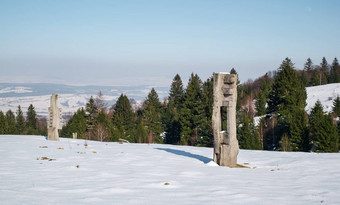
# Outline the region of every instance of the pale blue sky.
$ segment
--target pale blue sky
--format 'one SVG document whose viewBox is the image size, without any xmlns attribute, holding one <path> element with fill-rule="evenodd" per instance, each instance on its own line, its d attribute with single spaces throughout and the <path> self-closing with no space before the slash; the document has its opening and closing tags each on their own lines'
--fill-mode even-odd
<svg viewBox="0 0 340 205">
<path fill-rule="evenodd" d="M 186 82 L 192 72 L 196 73 L 205 81 L 213 72 L 228 71 L 233 67 L 238 71 L 241 80 L 254 79 L 268 71 L 277 69 L 284 57 L 290 57 L 297 68 L 301 68 L 309 56 L 316 65 L 320 63 L 324 55 L 330 64 L 335 57 L 340 57 L 340 1 L 334 0 L 295 0 L 269 1 L 185 0 L 157 0 L 153 1 L 135 0 L 108 1 L 98 0 L 54 0 L 21 0 L 0 0 L 0 82 L 56 82 L 72 84 L 127 85 L 146 84 L 156 86 L 169 86 L 173 77 L 178 72 Z"/>
</svg>

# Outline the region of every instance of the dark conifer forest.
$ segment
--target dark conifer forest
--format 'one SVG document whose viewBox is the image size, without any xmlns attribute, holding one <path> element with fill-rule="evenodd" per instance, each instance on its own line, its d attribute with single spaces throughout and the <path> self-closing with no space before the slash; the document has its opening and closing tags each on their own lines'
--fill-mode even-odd
<svg viewBox="0 0 340 205">
<path fill-rule="evenodd" d="M 271 71 L 256 79 L 248 81 L 238 85 L 237 120 L 237 136 L 241 149 L 275 150 L 290 151 L 339 152 L 340 124 L 337 120 L 340 115 L 340 100 L 339 96 L 333 101 L 333 110 L 330 114 L 324 112 L 321 103 L 317 102 L 309 115 L 305 110 L 307 94 L 306 87 L 335 83 L 340 83 L 340 67 L 336 57 L 330 65 L 324 57 L 319 65 L 315 65 L 309 57 L 306 61 L 303 70 L 297 70 L 290 58 L 285 58 L 277 70 Z M 132 108 L 131 103 L 132 99 L 122 93 L 114 105 L 109 106 L 104 103 L 102 92 L 89 100 L 85 108 L 81 108 L 71 116 L 60 132 L 60 137 L 72 137 L 72 133 L 77 133 L 79 139 L 106 141 L 113 141 L 126 140 L 132 143 L 164 143 L 171 144 L 209 147 L 213 146 L 213 138 L 211 121 L 213 101 L 213 83 L 212 78 L 202 80 L 197 74 L 192 73 L 187 85 L 183 85 L 181 76 L 177 74 L 173 79 L 168 97 L 164 99 L 159 99 L 157 92 L 152 88 L 146 98 L 138 108 Z M 0 110 L 0 134 L 35 134 L 46 135 L 46 119 L 36 116 L 33 105 L 28 108 L 26 119 L 19 105 L 15 114 L 10 110 L 4 113 Z M 233 68 L 228 72 L 237 74 L 237 70 Z"/>
</svg>

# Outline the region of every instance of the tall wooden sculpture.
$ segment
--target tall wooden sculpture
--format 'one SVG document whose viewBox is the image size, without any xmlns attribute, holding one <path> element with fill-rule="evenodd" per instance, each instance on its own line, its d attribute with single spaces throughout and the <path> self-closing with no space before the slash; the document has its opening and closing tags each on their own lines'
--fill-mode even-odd
<svg viewBox="0 0 340 205">
<path fill-rule="evenodd" d="M 49 116 L 48 131 L 48 140 L 54 140 L 59 141 L 59 137 L 58 130 L 62 128 L 62 112 L 61 108 L 58 108 L 57 105 L 57 101 L 58 95 L 56 94 L 52 94 L 51 99 L 51 103 L 49 108 L 48 109 Z"/>
<path fill-rule="evenodd" d="M 237 156 L 239 152 L 239 148 L 238 141 L 236 137 L 236 114 L 237 92 L 237 83 L 238 79 L 236 74 L 220 73 L 213 73 L 214 85 L 214 91 L 213 114 L 212 118 L 214 137 L 214 154 L 213 158 L 216 163 L 221 166 L 236 167 L 237 163 Z M 224 115 L 223 112 L 228 112 Z M 222 126 L 225 124 L 226 122 L 226 126 Z M 222 116 L 226 116 L 226 118 Z"/>
</svg>

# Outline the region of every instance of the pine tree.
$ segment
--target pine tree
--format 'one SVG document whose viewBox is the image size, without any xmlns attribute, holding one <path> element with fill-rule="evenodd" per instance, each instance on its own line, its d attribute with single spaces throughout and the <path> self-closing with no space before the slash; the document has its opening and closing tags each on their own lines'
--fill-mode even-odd
<svg viewBox="0 0 340 205">
<path fill-rule="evenodd" d="M 149 143 L 154 143 L 154 142 L 158 143 L 162 143 L 163 141 L 161 134 L 163 133 L 162 122 L 162 106 L 159 100 L 158 95 L 154 88 L 152 88 L 152 89 L 148 95 L 147 99 L 145 102 L 146 106 L 145 107 L 145 123 L 147 127 L 148 137 L 148 138 Z"/>
<path fill-rule="evenodd" d="M 321 152 L 337 152 L 338 150 L 338 141 L 339 139 L 336 126 L 333 124 L 333 120 L 331 115 L 326 114 L 323 112 L 323 108 L 320 102 L 321 101 L 317 101 L 315 105 L 312 109 L 310 116 L 309 125 L 309 130 L 311 143 L 312 147 L 312 151 Z"/>
<path fill-rule="evenodd" d="M 202 94 L 203 112 L 204 110 L 203 116 L 204 116 L 201 123 L 199 132 L 199 136 L 197 140 L 197 144 L 198 146 L 211 147 L 213 146 L 213 141 L 214 139 L 212 127 L 212 122 L 213 102 L 213 78 L 208 78 L 203 84 L 202 90 Z"/>
<path fill-rule="evenodd" d="M 333 104 L 333 113 L 335 113 L 339 118 L 340 116 L 340 98 L 338 95 L 336 99 L 334 99 Z"/>
<path fill-rule="evenodd" d="M 23 134 L 23 133 L 25 129 L 25 119 L 23 113 L 21 109 L 21 107 L 19 104 L 18 109 L 16 113 L 16 118 L 17 134 Z"/>
<path fill-rule="evenodd" d="M 320 85 L 320 77 L 319 73 L 317 69 L 313 69 L 315 70 L 312 70 L 312 74 L 309 84 L 309 86 L 315 86 Z"/>
<path fill-rule="evenodd" d="M 340 66 L 338 61 L 337 58 L 334 58 L 333 62 L 331 66 L 330 74 L 329 79 L 329 83 L 339 83 L 340 81 Z"/>
<path fill-rule="evenodd" d="M 184 95 L 183 84 L 181 79 L 179 75 L 177 74 L 174 78 L 171 85 L 169 97 L 169 101 L 166 107 L 165 106 L 165 111 L 163 115 L 162 121 L 165 126 L 164 128 L 165 132 L 165 136 L 164 143 L 172 144 L 176 144 L 180 142 L 181 125 L 179 121 L 179 115 L 182 104 L 184 99 Z"/>
<path fill-rule="evenodd" d="M 313 64 L 311 59 L 309 58 L 308 58 L 304 65 L 304 70 L 307 71 L 311 71 L 313 68 Z"/>
<path fill-rule="evenodd" d="M 238 75 L 237 71 L 233 68 L 230 70 L 230 74 L 234 74 Z M 238 78 L 237 85 L 241 84 L 240 83 L 239 79 Z"/>
<path fill-rule="evenodd" d="M 112 120 L 114 129 L 112 134 L 113 136 L 112 140 L 117 142 L 119 138 L 122 138 L 128 140 L 133 140 L 132 136 L 131 136 L 134 132 L 134 114 L 130 103 L 129 100 L 126 95 L 122 94 L 121 95 L 118 99 L 114 108 L 114 114 Z"/>
<path fill-rule="evenodd" d="M 199 136 L 199 128 L 202 122 L 203 117 L 204 113 L 203 111 L 202 96 L 202 83 L 200 79 L 197 74 L 191 74 L 185 94 L 183 105 L 181 109 L 181 120 L 180 122 L 182 127 L 181 136 L 181 144 L 188 145 L 196 145 L 197 140 Z"/>
<path fill-rule="evenodd" d="M 257 95 L 255 104 L 257 112 L 256 114 L 257 116 L 261 116 L 266 114 L 266 106 L 268 99 L 269 94 L 271 85 L 270 80 L 267 74 L 266 74 L 263 79 L 262 81 L 261 79 L 260 89 Z"/>
<path fill-rule="evenodd" d="M 0 134 L 8 134 L 8 124 L 7 119 L 4 113 L 0 110 Z"/>
<path fill-rule="evenodd" d="M 147 135 L 145 127 L 143 123 L 143 119 L 142 116 L 138 116 L 136 123 L 136 131 L 135 135 L 137 138 L 137 142 L 140 143 L 145 143 L 146 141 L 146 137 Z"/>
<path fill-rule="evenodd" d="M 305 88 L 306 86 L 307 88 L 308 84 L 309 84 L 307 75 L 305 71 L 303 70 L 301 73 L 300 78 L 300 80 Z"/>
<path fill-rule="evenodd" d="M 184 93 L 183 84 L 180 76 L 177 74 L 174 78 L 171 85 L 169 97 L 169 103 L 172 102 L 174 106 L 178 111 L 184 99 Z"/>
<path fill-rule="evenodd" d="M 37 117 L 34 106 L 31 103 L 30 106 L 28 108 L 27 115 L 27 119 L 26 121 L 27 127 L 32 129 L 33 131 L 37 129 Z"/>
<path fill-rule="evenodd" d="M 328 83 L 327 80 L 327 76 L 329 75 L 327 75 L 329 67 L 328 63 L 325 57 L 324 58 L 323 56 L 322 61 L 320 64 L 320 79 L 321 81 L 320 85 L 323 85 Z"/>
<path fill-rule="evenodd" d="M 278 73 L 275 78 L 269 96 L 269 112 L 278 115 L 279 136 L 282 138 L 285 134 L 288 135 L 288 139 L 292 150 L 296 151 L 304 149 L 304 141 L 306 130 L 307 122 L 305 113 L 304 108 L 306 105 L 306 100 L 307 96 L 305 88 L 302 83 L 298 78 L 296 73 L 293 67 L 293 64 L 289 58 L 286 58 L 282 63 L 279 69 Z"/>
<path fill-rule="evenodd" d="M 282 63 L 276 76 L 273 83 L 272 88 L 269 94 L 269 100 L 268 104 L 269 108 L 269 112 L 277 112 L 281 114 L 284 112 L 288 112 L 295 106 L 303 109 L 306 105 L 306 100 L 307 96 L 305 88 L 299 80 L 294 69 L 293 64 L 289 58 L 286 58 Z"/>
<path fill-rule="evenodd" d="M 239 143 L 241 149 L 249 149 L 256 150 L 261 149 L 261 145 L 258 133 L 256 130 L 253 119 L 249 117 L 246 113 L 243 113 L 241 118 L 240 120 L 240 124 L 237 129 L 237 136 Z"/>
<path fill-rule="evenodd" d="M 60 133 L 60 137 L 68 138 L 72 137 L 72 133 L 77 133 L 77 138 L 80 139 L 85 139 L 85 135 L 87 127 L 87 122 L 85 110 L 82 108 L 80 109 L 78 109 L 76 113 L 72 116 L 66 125 L 64 126 L 63 127 Z"/>
<path fill-rule="evenodd" d="M 162 122 L 164 123 L 165 127 L 165 136 L 164 143 L 171 144 L 178 144 L 180 140 L 181 126 L 179 119 L 180 109 L 175 107 L 174 103 L 173 101 L 169 101 L 162 118 Z"/>
<path fill-rule="evenodd" d="M 7 125 L 8 125 L 7 134 L 15 134 L 17 133 L 16 126 L 15 116 L 13 112 L 10 110 L 9 109 L 6 113 Z"/>
<path fill-rule="evenodd" d="M 94 128 L 95 124 L 95 122 L 98 112 L 98 108 L 92 95 L 89 101 L 86 105 L 85 112 L 86 110 L 87 122 L 87 130 L 90 131 Z"/>
<path fill-rule="evenodd" d="M 310 147 L 309 146 L 309 142 L 307 128 L 307 115 L 304 109 L 302 109 L 298 107 L 295 107 L 286 116 L 288 119 L 288 123 L 289 131 L 288 133 L 290 150 L 293 151 L 309 151 Z"/>
</svg>

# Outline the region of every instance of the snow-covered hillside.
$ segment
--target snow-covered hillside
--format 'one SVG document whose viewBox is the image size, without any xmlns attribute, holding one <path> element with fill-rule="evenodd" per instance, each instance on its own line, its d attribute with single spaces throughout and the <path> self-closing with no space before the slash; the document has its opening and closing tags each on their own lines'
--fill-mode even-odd
<svg viewBox="0 0 340 205">
<path fill-rule="evenodd" d="M 211 161 L 213 149 L 206 148 L 152 144 L 124 144 L 66 139 L 59 141 L 47 141 L 43 136 L 0 136 L 0 200 L 2 204 L 340 204 L 340 153 L 325 154 L 290 152 L 250 151 L 240 150 L 238 163 L 251 168 L 237 168 L 219 167 Z"/>
<path fill-rule="evenodd" d="M 112 106 L 121 94 L 123 93 L 137 102 L 134 106 L 138 106 L 138 104 L 146 98 L 152 87 L 148 86 L 130 86 L 132 87 L 124 86 L 75 86 L 56 84 L 20 84 L 0 83 L 0 108 L 4 113 L 10 109 L 15 112 L 20 104 L 25 114 L 30 104 L 33 104 L 38 115 L 47 116 L 48 108 L 50 104 L 50 98 L 52 93 L 55 93 L 59 95 L 58 101 L 59 105 L 62 109 L 64 114 L 74 113 L 80 108 L 85 106 L 91 96 L 95 97 L 100 90 L 103 94 L 103 98 L 108 106 Z M 156 87 L 157 92 L 161 100 L 167 95 L 169 88 L 167 87 Z"/>
<path fill-rule="evenodd" d="M 307 94 L 307 101 L 306 111 L 309 113 L 314 106 L 317 100 L 319 100 L 322 104 L 325 112 L 331 112 L 332 110 L 333 104 L 333 100 L 338 96 L 340 96 L 340 83 L 333 83 L 335 84 L 330 84 L 318 86 L 308 87 L 306 88 Z"/>
</svg>

